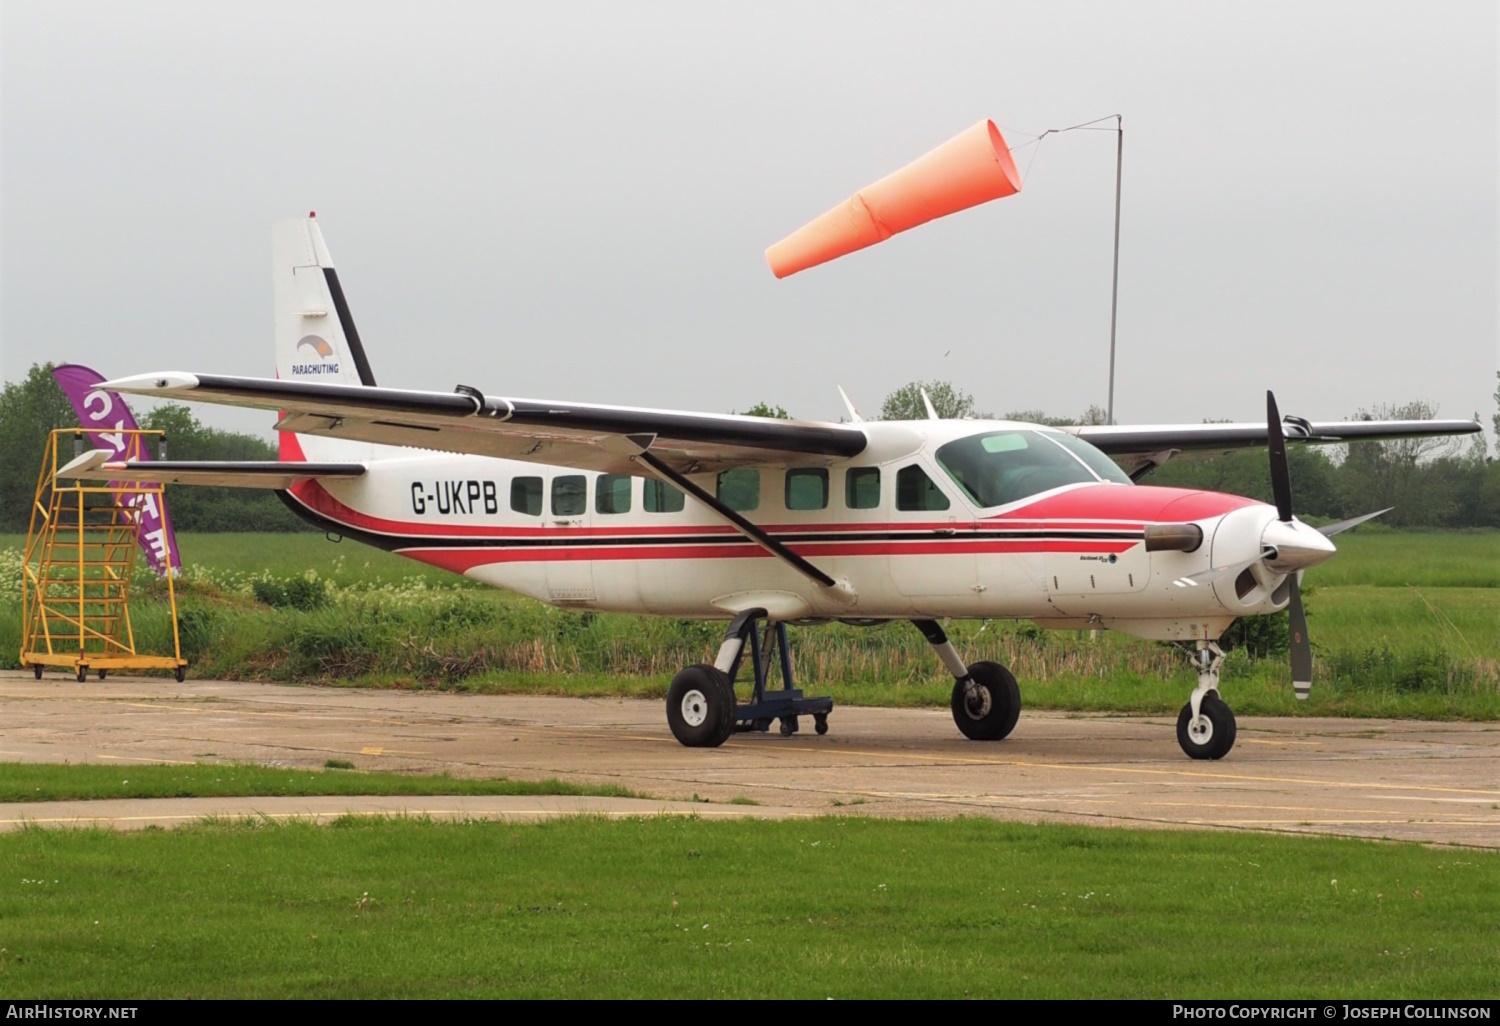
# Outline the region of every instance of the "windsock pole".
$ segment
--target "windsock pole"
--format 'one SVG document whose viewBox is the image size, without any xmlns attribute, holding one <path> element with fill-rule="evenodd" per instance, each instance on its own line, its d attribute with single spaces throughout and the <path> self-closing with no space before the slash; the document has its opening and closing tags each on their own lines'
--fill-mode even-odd
<svg viewBox="0 0 1500 1026">
<path fill-rule="evenodd" d="M 1117 114 L 1117 165 L 1115 199 L 1111 315 L 1107 423 L 1115 424 L 1114 409 L 1116 338 L 1120 230 L 1121 188 L 1123 151 L 1123 129 L 1122 116 Z"/>
</svg>

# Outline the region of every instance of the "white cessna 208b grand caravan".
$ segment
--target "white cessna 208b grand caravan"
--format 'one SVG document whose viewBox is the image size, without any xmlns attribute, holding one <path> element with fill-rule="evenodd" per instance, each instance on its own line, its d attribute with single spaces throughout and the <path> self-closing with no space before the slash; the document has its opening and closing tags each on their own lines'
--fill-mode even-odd
<svg viewBox="0 0 1500 1026">
<path fill-rule="evenodd" d="M 974 740 L 1002 740 L 1015 728 L 1021 701 L 1016 679 L 996 662 L 966 662 L 944 634 L 938 618 L 1021 618 L 1052 628 L 1104 628 L 1192 645 L 1199 681 L 1178 719 L 1178 741 L 1191 758 L 1220 759 L 1235 743 L 1235 718 L 1218 694 L 1219 636 L 1236 618 L 1291 609 L 1293 685 L 1306 698 L 1313 668 L 1298 587 L 1300 572 L 1335 553 L 1329 537 L 1367 518 L 1315 529 L 1293 517 L 1285 445 L 1469 433 L 1480 425 L 1464 421 L 1315 423 L 1279 415 L 1270 396 L 1266 424 L 1052 427 L 1001 421 L 862 422 L 837 424 L 506 398 L 464 384 L 447 394 L 377 386 L 317 223 L 311 218 L 278 222 L 274 234 L 276 379 L 165 372 L 118 379 L 101 386 L 122 392 L 279 411 L 280 462 L 114 464 L 102 450 L 84 454 L 63 472 L 69 476 L 276 489 L 291 508 L 320 528 L 562 607 L 729 620 L 717 658 L 678 673 L 666 698 L 669 729 L 684 746 L 718 746 L 739 728 L 794 732 L 803 714 L 824 734 L 832 702 L 794 689 L 787 622 L 912 620 L 953 676 L 952 713 L 960 732 Z M 1137 485 L 1132 480 L 1176 454 L 1266 445 L 1277 504 L 1224 494 Z M 756 686 L 749 704 L 738 703 L 733 684 L 747 653 Z M 783 689 L 765 689 L 773 654 L 779 659 Z"/>
</svg>

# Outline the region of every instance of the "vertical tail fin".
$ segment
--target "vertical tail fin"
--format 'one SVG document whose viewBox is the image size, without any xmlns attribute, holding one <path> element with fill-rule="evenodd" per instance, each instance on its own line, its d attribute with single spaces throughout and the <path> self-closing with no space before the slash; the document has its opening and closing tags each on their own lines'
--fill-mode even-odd
<svg viewBox="0 0 1500 1026">
<path fill-rule="evenodd" d="M 273 227 L 273 283 L 275 322 L 276 376 L 282 380 L 323 382 L 371 386 L 376 383 L 336 271 L 314 215 L 303 218 L 278 220 Z M 283 460 L 362 458 L 370 445 L 282 432 L 280 450 Z"/>
</svg>

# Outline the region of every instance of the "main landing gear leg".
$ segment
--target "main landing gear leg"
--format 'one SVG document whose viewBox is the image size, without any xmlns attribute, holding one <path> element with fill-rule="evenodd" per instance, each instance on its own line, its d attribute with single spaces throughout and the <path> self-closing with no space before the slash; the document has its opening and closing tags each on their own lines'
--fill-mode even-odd
<svg viewBox="0 0 1500 1026">
<path fill-rule="evenodd" d="M 951 700 L 953 718 L 960 731 L 971 740 L 999 740 L 1008 736 L 1015 727 L 1021 708 L 1021 699 L 1017 681 L 1006 668 L 997 663 L 986 661 L 966 665 L 939 624 L 933 620 L 913 620 L 913 624 L 921 631 L 955 679 Z"/>
<path fill-rule="evenodd" d="M 1192 657 L 1199 674 L 1198 684 L 1178 716 L 1177 733 L 1180 746 L 1190 758 L 1218 760 L 1228 754 L 1236 741 L 1237 727 L 1233 713 L 1218 694 L 1219 674 L 1224 654 L 1215 642 L 1199 641 Z"/>
<path fill-rule="evenodd" d="M 741 612 L 730 623 L 713 665 L 702 664 L 686 668 L 675 677 L 667 698 L 668 723 L 677 740 L 688 747 L 717 747 L 736 731 L 768 731 L 773 720 L 780 720 L 780 733 L 786 737 L 798 732 L 800 715 L 812 715 L 817 734 L 827 734 L 827 717 L 834 704 L 830 698 L 807 698 L 794 686 L 793 665 L 784 622 L 767 623 L 762 634 L 760 622 L 767 619 L 767 610 L 755 608 Z M 754 677 L 753 697 L 749 704 L 738 705 L 733 686 L 748 648 Z M 776 649 L 783 686 L 780 690 L 767 691 L 772 646 Z"/>
</svg>

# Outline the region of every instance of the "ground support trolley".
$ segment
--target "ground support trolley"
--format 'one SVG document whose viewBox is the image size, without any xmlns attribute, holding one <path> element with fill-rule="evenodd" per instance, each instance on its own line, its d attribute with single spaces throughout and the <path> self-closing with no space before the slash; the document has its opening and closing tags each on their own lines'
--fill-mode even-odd
<svg viewBox="0 0 1500 1026">
<path fill-rule="evenodd" d="M 167 669 L 183 681 L 186 663 L 181 654 L 173 572 L 164 581 L 171 619 L 172 655 L 151 655 L 138 652 L 129 607 L 145 508 L 161 508 L 163 487 L 160 483 L 91 481 L 57 476 L 62 448 L 71 437 L 75 457 L 82 454 L 83 432 L 63 428 L 50 433 L 34 499 L 23 562 L 21 666 L 30 666 L 39 680 L 47 666 L 71 669 L 80 683 L 93 670 L 102 680 L 110 670 Z M 164 438 L 161 431 L 122 430 L 121 461 L 142 458 L 147 438 Z"/>
<path fill-rule="evenodd" d="M 714 663 L 688 666 L 674 678 L 667 697 L 667 720 L 676 740 L 689 747 L 717 747 L 735 732 L 768 731 L 772 722 L 780 720 L 780 733 L 787 737 L 799 732 L 800 716 L 812 716 L 817 734 L 828 733 L 827 718 L 833 707 L 832 698 L 807 698 L 795 686 L 792 659 L 784 622 L 769 622 L 765 608 L 752 608 L 739 613 L 730 623 Z M 748 650 L 754 681 L 750 703 L 739 703 L 733 687 Z M 777 690 L 767 690 L 774 650 L 783 686 Z"/>
</svg>

